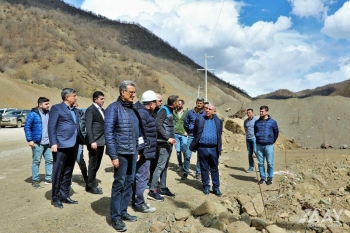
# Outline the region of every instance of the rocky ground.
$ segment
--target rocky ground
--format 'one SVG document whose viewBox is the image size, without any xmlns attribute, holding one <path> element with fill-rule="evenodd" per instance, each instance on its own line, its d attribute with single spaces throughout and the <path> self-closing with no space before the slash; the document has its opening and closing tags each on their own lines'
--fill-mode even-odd
<svg viewBox="0 0 350 233">
<path fill-rule="evenodd" d="M 206 196 L 202 193 L 201 184 L 192 176 L 186 181 L 180 180 L 181 174 L 176 172 L 176 159 L 173 153 L 170 163 L 168 179 L 168 187 L 176 194 L 176 198 L 168 198 L 163 202 L 147 201 L 158 210 L 154 213 L 148 214 L 136 213 L 130 208 L 128 213 L 137 215 L 139 219 L 133 223 L 127 223 L 128 232 L 233 232 L 348 232 L 350 221 L 350 194 L 347 187 L 349 183 L 350 150 L 343 150 L 333 149 L 327 150 L 315 149 L 309 150 L 295 149 L 293 150 L 276 150 L 275 163 L 275 177 L 272 186 L 261 185 L 262 194 L 264 202 L 262 201 L 255 173 L 246 173 L 247 163 L 246 151 L 231 151 L 223 154 L 220 160 L 220 173 L 222 197 L 217 197 L 213 194 Z M 50 204 L 51 194 L 51 188 L 42 183 L 42 188 L 37 190 L 31 187 L 31 153 L 24 140 L 23 129 L 7 129 L 0 129 L 0 176 L 1 194 L 0 232 L 116 232 L 110 225 L 109 208 L 111 187 L 113 176 L 111 165 L 107 155 L 103 159 L 101 168 L 98 174 L 99 184 L 103 189 L 104 195 L 93 195 L 85 192 L 78 166 L 74 170 L 71 194 L 72 199 L 80 201 L 78 205 L 65 205 L 62 210 L 55 208 Z M 192 159 L 192 171 L 196 159 Z M 44 174 L 43 164 L 40 173 Z"/>
</svg>

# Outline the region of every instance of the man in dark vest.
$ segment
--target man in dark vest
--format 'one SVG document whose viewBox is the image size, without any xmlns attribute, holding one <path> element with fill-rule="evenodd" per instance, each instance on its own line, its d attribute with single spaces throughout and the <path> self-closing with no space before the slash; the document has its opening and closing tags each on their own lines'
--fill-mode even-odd
<svg viewBox="0 0 350 233">
<path fill-rule="evenodd" d="M 159 201 L 164 201 L 164 197 L 160 195 L 174 197 L 176 196 L 170 191 L 166 185 L 167 173 L 168 165 L 173 146 L 176 142 L 175 137 L 174 125 L 173 114 L 173 110 L 176 108 L 179 96 L 175 95 L 168 96 L 167 105 L 161 107 L 157 114 L 156 124 L 157 130 L 157 148 L 156 159 L 158 162 L 153 174 L 150 190 L 148 194 L 148 199 Z M 160 189 L 158 193 L 157 189 L 157 185 L 160 177 Z"/>
</svg>

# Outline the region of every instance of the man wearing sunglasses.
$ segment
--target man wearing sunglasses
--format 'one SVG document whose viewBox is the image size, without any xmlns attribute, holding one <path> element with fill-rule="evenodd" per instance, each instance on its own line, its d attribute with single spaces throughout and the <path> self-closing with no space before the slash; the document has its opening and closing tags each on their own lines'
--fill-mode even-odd
<svg viewBox="0 0 350 233">
<path fill-rule="evenodd" d="M 197 98 L 196 103 L 196 107 L 193 109 L 188 111 L 185 118 L 184 123 L 184 128 L 188 136 L 187 145 L 187 149 L 185 153 L 183 173 L 182 180 L 186 180 L 190 171 L 189 172 L 190 164 L 190 160 L 192 155 L 192 151 L 189 148 L 189 146 L 193 140 L 194 136 L 193 132 L 194 124 L 196 120 L 197 117 L 201 116 L 205 116 L 204 105 L 204 99 L 202 98 Z M 195 176 L 197 180 L 201 180 L 201 172 L 199 162 L 197 157 L 196 169 L 196 173 Z"/>
</svg>

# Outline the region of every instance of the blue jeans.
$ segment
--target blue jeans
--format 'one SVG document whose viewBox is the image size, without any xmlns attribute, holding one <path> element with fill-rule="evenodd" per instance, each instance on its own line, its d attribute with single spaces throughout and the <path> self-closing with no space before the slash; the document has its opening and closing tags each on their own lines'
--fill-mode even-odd
<svg viewBox="0 0 350 233">
<path fill-rule="evenodd" d="M 258 166 L 261 180 L 262 179 L 266 179 L 264 161 L 266 157 L 267 164 L 267 168 L 268 178 L 273 178 L 274 168 L 274 146 L 273 144 L 269 145 L 264 145 L 256 144 L 256 153 L 258 162 Z"/>
<path fill-rule="evenodd" d="M 248 153 L 249 168 L 254 168 L 254 165 L 253 152 L 257 151 L 256 150 L 256 138 L 251 138 L 253 139 L 246 139 L 246 142 Z"/>
<path fill-rule="evenodd" d="M 191 155 L 192 157 L 192 152 L 189 148 L 190 145 L 194 138 L 195 137 L 189 136 L 188 135 L 187 142 L 187 146 L 185 154 L 184 163 L 184 173 L 189 174 L 190 165 Z M 198 158 L 198 154 L 197 156 L 196 169 L 196 175 L 197 175 L 201 174 L 201 170 L 200 165 Z"/>
<path fill-rule="evenodd" d="M 111 220 L 114 221 L 121 219 L 121 216 L 127 213 L 128 204 L 132 197 L 132 188 L 134 180 L 136 167 L 136 163 L 137 155 L 118 155 L 119 163 L 119 167 L 114 169 L 114 181 L 112 185 L 111 198 Z"/>
<path fill-rule="evenodd" d="M 220 185 L 218 166 L 218 158 L 217 151 L 216 147 L 212 148 L 207 148 L 199 147 L 198 150 L 198 158 L 200 163 L 201 169 L 202 181 L 203 189 L 210 189 L 210 183 L 209 185 L 210 180 L 209 175 L 210 173 L 211 175 L 213 186 L 213 190 L 218 190 Z"/>
<path fill-rule="evenodd" d="M 157 153 L 158 161 L 156 167 L 154 171 L 150 188 L 150 190 L 156 190 L 157 188 L 158 181 L 160 178 L 160 188 L 167 188 L 166 184 L 168 165 L 172 150 L 172 145 L 168 144 L 163 144 L 165 145 L 157 145 Z"/>
<path fill-rule="evenodd" d="M 183 135 L 177 134 L 175 134 L 175 139 L 176 141 L 175 148 L 177 152 L 177 156 L 178 164 L 179 166 L 183 166 L 182 157 L 181 152 L 182 152 L 184 156 L 188 146 L 187 143 L 187 137 Z"/>
<path fill-rule="evenodd" d="M 32 149 L 32 179 L 33 183 L 35 181 L 39 182 L 39 169 L 42 156 L 44 157 L 45 161 L 45 180 L 50 180 L 52 179 L 52 175 L 53 159 L 52 153 L 49 145 L 41 145 L 35 144 L 35 145 Z"/>
<path fill-rule="evenodd" d="M 76 160 L 78 164 L 82 174 L 84 178 L 87 177 L 87 172 L 88 172 L 87 170 L 86 163 L 84 159 L 83 149 L 83 145 L 79 144 L 78 149 Z"/>
</svg>

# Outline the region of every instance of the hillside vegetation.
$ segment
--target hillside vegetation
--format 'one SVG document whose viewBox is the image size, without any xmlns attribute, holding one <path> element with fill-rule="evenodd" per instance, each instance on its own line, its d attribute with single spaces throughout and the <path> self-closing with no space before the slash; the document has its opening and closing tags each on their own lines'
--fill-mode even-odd
<svg viewBox="0 0 350 233">
<path fill-rule="evenodd" d="M 338 83 L 330 84 L 312 89 L 308 89 L 297 92 L 293 92 L 289 90 L 285 89 L 276 90 L 276 91 L 266 94 L 260 95 L 254 98 L 255 99 L 280 99 L 299 98 L 303 98 L 315 96 L 337 96 L 337 95 L 345 97 L 350 97 L 350 80 L 346 80 Z"/>
<path fill-rule="evenodd" d="M 1 0 L 0 5 L 0 27 L 1 31 L 0 40 L 0 71 L 4 76 L 54 88 L 72 87 L 78 91 L 80 96 L 90 97 L 94 90 L 101 90 L 114 97 L 118 92 L 117 87 L 121 80 L 134 80 L 138 85 L 138 98 L 146 90 L 151 89 L 166 95 L 171 94 L 179 94 L 182 98 L 193 102 L 197 96 L 197 85 L 204 86 L 204 80 L 198 76 L 196 69 L 200 67 L 187 57 L 140 25 L 114 21 L 72 7 L 59 0 Z M 208 99 L 218 105 L 233 101 L 248 101 L 252 98 L 242 90 L 216 77 L 209 75 Z M 188 89 L 187 94 L 182 93 L 183 89 Z"/>
</svg>

